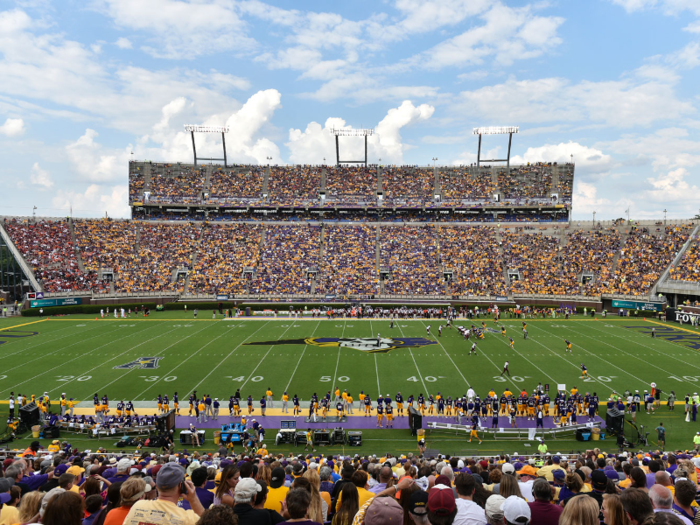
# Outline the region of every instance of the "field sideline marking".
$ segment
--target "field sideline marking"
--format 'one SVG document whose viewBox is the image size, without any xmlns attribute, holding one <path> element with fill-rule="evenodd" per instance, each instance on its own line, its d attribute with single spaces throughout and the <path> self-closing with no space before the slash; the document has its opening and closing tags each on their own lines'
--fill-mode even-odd
<svg viewBox="0 0 700 525">
<path fill-rule="evenodd" d="M 158 377 L 160 378 L 154 382 L 150 382 L 150 386 L 135 396 L 131 396 L 134 398 L 138 398 L 158 383 L 160 383 L 162 378 L 168 377 L 171 374 L 190 359 L 195 356 L 205 348 L 215 341 L 228 334 L 228 332 L 224 331 L 220 335 L 209 341 L 198 350 L 195 352 L 187 356 L 187 358 L 182 361 L 174 367 L 168 372 Z M 201 330 L 190 335 L 195 335 L 203 330 Z M 163 352 L 168 349 L 167 348 L 163 350 Z M 186 338 L 182 340 L 183 342 Z"/>
<path fill-rule="evenodd" d="M 413 361 L 424 388 L 424 390 L 429 397 L 430 394 L 427 387 L 423 377 L 418 366 L 415 358 L 412 352 L 412 348 L 408 348 Z M 405 335 L 401 327 L 400 323 L 397 322 L 397 326 L 403 337 L 405 338 Z"/>
<path fill-rule="evenodd" d="M 267 323 L 265 323 L 257 330 L 248 336 L 231 351 L 216 367 L 213 367 L 211 371 L 198 383 L 191 389 L 186 392 L 193 392 L 215 371 L 222 366 L 225 361 L 239 348 L 249 339 L 266 326 Z"/>
<path fill-rule="evenodd" d="M 0 332 L 2 331 L 9 330 L 20 327 L 27 326 L 39 323 L 45 322 L 49 319 L 41 319 L 41 320 L 17 325 L 9 326 L 4 328 L 0 328 Z"/>
<path fill-rule="evenodd" d="M 288 391 L 289 387 L 290 386 L 294 376 L 295 376 L 296 372 L 308 346 L 308 345 L 309 344 L 305 345 L 301 355 L 297 363 L 288 383 L 284 391 Z M 320 319 L 317 325 L 314 329 L 311 335 L 312 338 L 314 335 L 321 323 Z"/>
<path fill-rule="evenodd" d="M 0 393 L 8 391 L 44 375 L 58 368 L 62 367 L 71 362 L 84 357 L 104 347 L 131 336 L 135 335 L 142 332 L 136 332 L 127 335 L 121 338 L 115 340 L 111 340 L 107 343 L 96 348 L 84 354 L 79 355 L 79 356 L 64 362 L 50 369 L 40 373 L 34 376 L 30 379 L 26 380 L 7 389 L 1 390 Z M 145 331 L 149 328 L 147 328 L 142 331 Z"/>
<path fill-rule="evenodd" d="M 470 388 L 471 388 L 469 381 L 468 381 L 447 351 L 440 341 L 436 339 L 436 340 L 446 355 L 467 385 L 469 389 Z M 426 328 L 425 322 L 421 320 L 421 324 Z"/>
<path fill-rule="evenodd" d="M 671 326 L 671 328 L 678 330 L 681 330 L 696 335 L 700 335 L 700 331 L 695 331 L 680 327 Z M 663 323 L 651 320 L 647 320 L 646 322 L 648 322 L 662 326 L 668 327 L 668 323 Z M 696 352 L 699 350 L 695 350 Z"/>
</svg>

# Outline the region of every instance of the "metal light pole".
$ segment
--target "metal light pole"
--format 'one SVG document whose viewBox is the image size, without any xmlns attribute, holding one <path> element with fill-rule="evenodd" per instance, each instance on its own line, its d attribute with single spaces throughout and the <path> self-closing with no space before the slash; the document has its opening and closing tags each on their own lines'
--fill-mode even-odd
<svg viewBox="0 0 700 525">
<path fill-rule="evenodd" d="M 270 164 L 270 162 L 273 158 L 269 156 L 267 156 L 266 159 L 268 162 L 268 167 Z"/>
<path fill-rule="evenodd" d="M 664 211 L 664 226 L 666 226 L 667 218 L 667 211 L 666 209 L 662 210 Z"/>
<path fill-rule="evenodd" d="M 436 162 L 438 159 L 437 157 L 433 157 L 435 158 L 432 158 L 432 160 L 434 164 L 434 170 L 436 166 Z"/>
<path fill-rule="evenodd" d="M 595 219 L 596 211 L 593 211 L 593 225 L 595 228 Z"/>
</svg>

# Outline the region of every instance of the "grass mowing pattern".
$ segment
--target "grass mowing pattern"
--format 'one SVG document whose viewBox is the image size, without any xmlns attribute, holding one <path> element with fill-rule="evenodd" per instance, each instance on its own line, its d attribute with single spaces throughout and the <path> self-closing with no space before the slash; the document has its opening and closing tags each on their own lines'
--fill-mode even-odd
<svg viewBox="0 0 700 525">
<path fill-rule="evenodd" d="M 240 387 L 243 399 L 250 393 L 257 402 L 269 385 L 278 400 L 284 390 L 307 401 L 315 391 L 319 396 L 336 386 L 351 392 L 356 400 L 360 389 L 376 400 L 377 394 L 426 394 L 463 395 L 470 385 L 483 397 L 493 387 L 499 395 L 505 388 L 531 391 L 540 381 L 555 392 L 557 384 L 576 385 L 581 392 L 597 392 L 603 401 L 614 389 L 621 394 L 625 389 L 645 391 L 655 381 L 665 395 L 673 389 L 680 400 L 673 414 L 664 406 L 653 415 L 639 414 L 637 420 L 652 430 L 662 420 L 667 428 L 667 448 L 689 448 L 700 423 L 684 422 L 683 394 L 700 390 L 700 355 L 693 347 L 699 346 L 700 332 L 669 323 L 665 326 L 627 318 L 552 320 L 527 320 L 529 337 L 523 341 L 520 319 L 505 319 L 497 325 L 486 319 L 489 332 L 478 344 L 478 356 L 467 355 L 471 342 L 465 342 L 455 329 L 444 329 L 442 337 L 437 337 L 438 320 L 399 320 L 391 330 L 389 320 L 343 320 L 243 319 L 229 321 L 194 318 L 191 312 L 155 312 L 150 319 L 95 320 L 93 316 L 74 316 L 37 322 L 24 319 L 0 320 L 0 399 L 7 399 L 10 391 L 37 395 L 47 390 L 54 400 L 64 391 L 68 397 L 89 401 L 94 393 L 107 394 L 111 400 L 154 401 L 157 395 L 178 392 L 183 403 L 193 389 L 225 400 Z M 436 345 L 392 350 L 387 353 L 370 354 L 350 348 L 279 344 L 273 342 L 314 337 L 376 338 L 378 331 L 385 337 L 425 337 L 428 323 Z M 407 431 L 369 431 L 367 445 L 378 452 L 414 450 Z M 157 369 L 114 369 L 141 357 L 158 358 Z M 441 435 L 439 447 L 445 451 L 464 451 L 464 440 Z M 510 450 L 515 444 L 485 443 L 481 452 Z M 672 328 L 674 341 L 648 335 L 653 325 L 660 336 Z M 583 443 L 556 441 L 561 448 L 585 448 Z M 504 361 L 509 360 L 512 377 L 499 377 Z M 500 332 L 501 325 L 516 342 L 513 350 Z M 455 325 L 481 325 L 482 320 L 456 320 Z M 587 365 L 590 378 L 582 382 L 579 364 Z M 564 338 L 573 342 L 573 354 L 565 354 Z M 242 343 L 268 341 L 271 345 L 246 346 Z M 612 440 L 599 443 L 614 449 Z"/>
</svg>

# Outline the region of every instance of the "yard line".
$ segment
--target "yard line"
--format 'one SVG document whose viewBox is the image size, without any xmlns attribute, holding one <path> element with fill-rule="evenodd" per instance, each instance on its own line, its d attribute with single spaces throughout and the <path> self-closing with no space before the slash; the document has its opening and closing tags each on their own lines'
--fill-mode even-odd
<svg viewBox="0 0 700 525">
<path fill-rule="evenodd" d="M 380 386 L 378 369 L 377 358 L 376 353 L 373 354 L 375 364 L 376 376 L 377 380 L 378 392 L 378 397 L 381 397 L 381 390 Z"/>
<path fill-rule="evenodd" d="M 408 349 L 413 361 L 424 388 L 424 390 L 428 396 L 430 395 L 423 377 L 420 371 L 414 356 L 412 352 L 411 348 Z M 402 329 L 400 323 L 396 323 L 402 335 L 402 337 L 405 337 L 405 334 L 404 334 Z"/>
<path fill-rule="evenodd" d="M 445 354 L 452 363 L 455 368 L 470 389 L 471 386 L 469 382 L 459 369 L 445 348 L 439 340 L 436 340 L 443 350 Z M 423 325 L 424 327 L 426 326 L 424 322 L 420 321 Z"/>
<path fill-rule="evenodd" d="M 644 347 L 654 351 L 665 357 L 669 357 L 678 361 L 682 363 L 686 366 L 691 366 L 694 368 L 700 369 L 700 366 L 694 365 L 691 362 L 676 358 L 673 355 L 667 354 L 646 345 L 642 343 L 636 343 Z M 664 342 L 671 345 L 676 349 L 681 348 L 687 348 L 676 344 L 670 341 L 657 337 L 656 339 Z M 628 338 L 621 336 L 619 336 L 613 333 L 612 335 L 619 338 L 632 340 L 632 338 Z M 603 331 L 594 327 L 594 329 L 603 333 L 607 333 Z M 620 329 L 624 330 L 626 329 L 618 327 L 613 325 L 616 329 Z M 630 332 L 635 334 L 639 334 L 639 332 Z M 646 337 L 638 337 L 641 339 Z"/>
<path fill-rule="evenodd" d="M 603 339 L 600 339 L 602 343 L 623 353 L 624 354 L 634 358 L 639 358 L 623 350 L 618 348 L 615 346 L 608 343 Z M 661 371 L 670 375 L 674 375 L 674 374 L 650 362 L 648 364 L 653 367 Z M 682 383 L 686 383 L 697 386 L 695 383 L 688 381 L 682 381 Z M 584 333 L 581 334 L 584 337 L 592 338 L 588 336 Z M 593 328 L 596 330 L 600 331 L 600 330 Z M 575 332 L 578 333 L 580 332 Z"/>
<path fill-rule="evenodd" d="M 170 371 L 159 377 L 158 381 L 151 382 L 149 386 L 143 391 L 134 397 L 138 398 L 139 397 L 152 388 L 164 378 L 170 376 L 173 372 L 184 364 L 190 359 L 200 353 L 205 348 L 225 335 L 229 335 L 226 331 L 224 333 L 209 341 L 193 354 L 189 355 L 186 359 L 182 361 L 170 370 Z"/>
<path fill-rule="evenodd" d="M 538 370 L 544 375 L 549 378 L 556 384 L 557 384 L 557 380 L 550 375 L 545 372 L 540 367 L 536 365 L 526 357 L 515 349 L 513 345 L 512 351 L 513 350 L 514 351 L 520 356 L 533 366 Z M 504 344 L 509 347 L 510 345 L 496 336 L 500 342 Z"/>
<path fill-rule="evenodd" d="M 84 354 L 79 355 L 79 356 L 64 362 L 57 366 L 33 376 L 29 379 L 4 390 L 0 391 L 1 392 L 6 392 L 35 379 L 64 366 L 69 363 L 76 360 L 76 359 L 80 359 L 100 349 L 122 340 L 137 334 L 144 332 L 150 328 L 158 325 L 151 325 L 142 330 L 108 342 Z"/>
<path fill-rule="evenodd" d="M 610 366 L 615 368 L 627 375 L 638 381 L 640 380 L 638 377 L 614 364 L 600 356 L 588 350 L 581 345 L 577 343 L 577 347 L 594 357 L 601 360 L 606 363 Z M 546 332 L 544 329 L 537 327 L 538 328 Z M 606 387 L 612 390 L 612 387 Z M 574 329 L 566 328 L 572 330 Z M 590 337 L 591 336 L 585 336 Z"/>
<path fill-rule="evenodd" d="M 34 359 L 28 361 L 24 361 L 19 365 L 8 369 L 4 369 L 3 372 L 8 372 L 14 370 L 18 368 L 23 368 L 34 361 L 41 360 L 45 359 L 46 357 L 65 350 L 68 348 L 101 336 L 106 334 L 101 333 L 89 338 L 81 340 L 67 346 L 61 348 L 52 352 L 46 354 L 42 354 L 38 357 Z M 2 356 L 3 359 L 17 353 L 22 353 L 27 351 L 31 349 L 26 349 L 19 352 L 16 352 L 7 356 Z M 117 330 L 117 329 L 111 331 L 113 332 Z"/>
<path fill-rule="evenodd" d="M 259 367 L 273 348 L 274 348 L 275 345 L 271 345 L 270 348 L 259 362 L 252 372 L 250 373 L 248 377 L 240 387 L 242 390 L 247 383 L 250 378 L 254 376 L 255 373 Z M 279 341 L 282 337 L 292 326 L 293 328 L 294 323 L 291 323 L 288 327 L 281 335 L 278 339 Z"/>
<path fill-rule="evenodd" d="M 173 328 L 173 329 L 163 334 L 159 334 L 148 340 L 144 341 L 106 361 L 86 371 L 81 373 L 80 375 L 88 374 L 99 368 L 104 365 L 113 361 L 139 347 L 153 340 L 166 335 L 176 330 L 178 328 Z M 105 385 L 100 385 L 100 388 L 104 388 L 112 384 L 126 375 L 134 369 L 130 369 L 127 373 Z M 61 386 L 71 383 L 77 379 L 75 378 L 71 380 L 63 383 Z M 166 348 L 167 349 L 184 340 L 184 339 L 181 339 Z M 55 390 L 59 390 L 59 388 L 55 388 L 49 392 L 51 392 Z M 186 339 L 191 336 L 187 336 Z"/>
<path fill-rule="evenodd" d="M 295 376 L 296 372 L 308 346 L 309 345 L 305 345 L 301 355 L 297 363 L 288 383 L 284 391 L 288 391 L 289 387 L 290 386 L 294 376 Z M 313 335 L 316 331 L 320 325 L 321 321 L 320 319 L 317 325 L 311 335 L 312 335 L 313 338 Z"/>
<path fill-rule="evenodd" d="M 336 364 L 332 383 L 333 391 L 335 391 L 336 387 L 335 383 L 336 381 L 337 374 L 339 363 L 340 354 L 342 349 L 339 345 L 338 350 Z M 344 334 L 346 326 L 346 320 L 344 319 L 343 331 L 342 331 L 341 335 L 341 339 L 344 338 Z"/>
</svg>

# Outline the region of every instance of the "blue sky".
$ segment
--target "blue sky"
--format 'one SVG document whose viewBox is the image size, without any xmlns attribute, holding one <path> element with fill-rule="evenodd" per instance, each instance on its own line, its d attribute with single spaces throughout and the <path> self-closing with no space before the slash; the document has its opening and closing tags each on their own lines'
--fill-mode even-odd
<svg viewBox="0 0 700 525">
<path fill-rule="evenodd" d="M 674 217 L 687 218 L 700 212 L 700 128 L 698 91 L 700 64 L 700 0 L 588 0 L 584 1 L 400 0 L 337 2 L 276 2 L 225 0 L 0 0 L 0 174 L 3 215 L 26 215 L 63 216 L 72 208 L 74 216 L 127 216 L 127 167 L 129 158 L 192 162 L 191 143 L 183 124 L 228 125 L 227 147 L 230 160 L 241 163 L 320 163 L 335 156 L 329 127 L 373 127 L 377 132 L 369 147 L 370 161 L 427 165 L 436 156 L 440 165 L 470 163 L 476 159 L 477 139 L 470 133 L 474 126 L 517 125 L 522 130 L 513 142 L 514 161 L 565 161 L 573 157 L 578 166 L 573 209 L 577 219 L 621 217 L 629 205 L 633 219 Z M 215 136 L 200 136 L 198 146 L 202 156 L 220 156 Z M 487 137 L 484 147 L 490 155 L 505 155 L 505 137 Z M 343 148 L 345 158 L 361 153 L 362 143 L 348 139 Z"/>
</svg>

